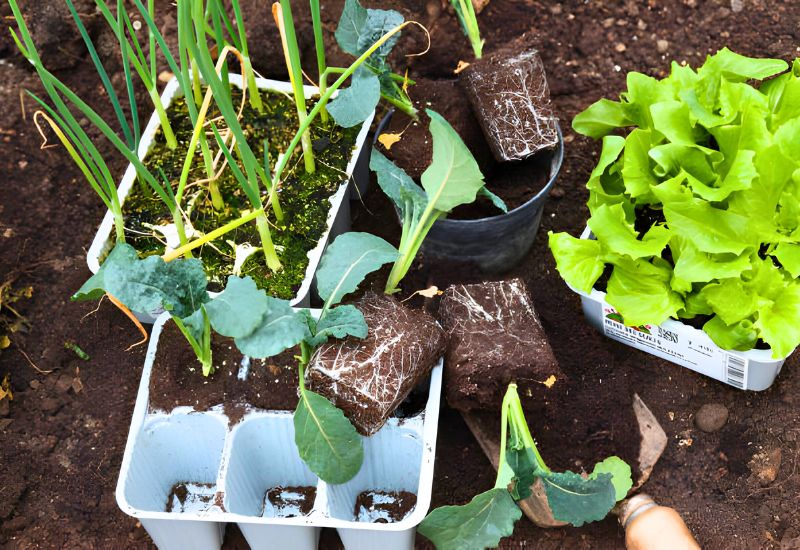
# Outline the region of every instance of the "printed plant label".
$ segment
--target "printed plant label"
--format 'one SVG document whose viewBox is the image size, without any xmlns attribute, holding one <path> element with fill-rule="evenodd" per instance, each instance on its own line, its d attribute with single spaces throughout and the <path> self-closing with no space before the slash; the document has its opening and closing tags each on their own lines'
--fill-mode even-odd
<svg viewBox="0 0 800 550">
<path fill-rule="evenodd" d="M 697 372 L 741 389 L 747 389 L 748 359 L 736 354 L 729 353 L 717 347 L 704 332 L 676 322 L 667 322 L 661 325 L 643 325 L 635 327 L 626 326 L 623 322 L 622 316 L 610 305 L 603 303 L 603 331 L 606 336 L 688 368 Z"/>
</svg>

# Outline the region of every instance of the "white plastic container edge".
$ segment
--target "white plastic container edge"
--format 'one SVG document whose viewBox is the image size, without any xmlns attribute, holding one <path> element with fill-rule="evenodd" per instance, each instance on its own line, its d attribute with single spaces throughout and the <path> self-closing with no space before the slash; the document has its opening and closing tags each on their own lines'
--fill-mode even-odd
<svg viewBox="0 0 800 550">
<path fill-rule="evenodd" d="M 744 352 L 725 350 L 716 345 L 705 332 L 676 320 L 668 320 L 659 325 L 645 325 L 641 327 L 629 327 L 613 318 L 618 312 L 605 301 L 606 293 L 595 289 L 587 294 L 569 286 L 573 291 L 580 295 L 584 314 L 594 328 L 608 337 L 635 348 L 659 357 L 740 389 L 760 391 L 768 388 L 773 383 L 786 359 L 772 359 L 772 349 L 755 349 Z M 581 235 L 581 239 L 594 239 L 588 226 Z"/>
<path fill-rule="evenodd" d="M 294 306 L 307 307 L 310 303 L 310 291 L 315 272 L 333 231 L 335 236 L 348 230 L 350 222 L 349 213 L 349 185 L 364 147 L 374 115 L 374 111 L 364 122 L 357 137 L 351 158 L 346 169 L 346 178 L 335 193 L 329 198 L 331 205 L 328 215 L 326 229 L 315 247 L 307 253 L 309 260 L 305 276 L 297 293 L 291 302 Z M 107 211 L 87 253 L 87 264 L 92 273 L 97 273 L 100 266 L 100 258 L 106 255 L 115 244 L 112 234 L 114 221 L 112 213 Z M 157 114 L 154 112 L 142 133 L 138 153 L 139 159 L 144 159 L 148 153 L 160 124 Z M 119 200 L 123 204 L 136 179 L 136 170 L 133 164 L 129 164 L 118 187 Z M 259 89 L 274 91 L 290 95 L 294 92 L 290 83 L 260 78 L 256 78 L 256 83 Z M 180 89 L 177 78 L 173 77 L 167 84 L 161 96 L 161 104 L 167 108 Z M 304 89 L 306 98 L 311 99 L 319 94 L 318 87 L 305 85 Z M 230 83 L 241 88 L 242 84 L 241 74 L 229 74 Z M 154 316 L 138 315 L 141 321 L 150 323 L 154 321 Z"/>
<path fill-rule="evenodd" d="M 167 495 L 173 484 L 184 481 L 215 482 L 217 494 L 224 494 L 225 507 L 236 507 L 231 491 L 252 479 L 253 474 L 233 476 L 240 458 L 231 456 L 238 432 L 250 423 L 259 421 L 286 422 L 287 428 L 276 432 L 269 438 L 284 442 L 274 448 L 295 453 L 291 411 L 252 411 L 235 425 L 228 426 L 227 417 L 220 411 L 194 412 L 186 406 L 167 413 L 149 411 L 149 384 L 160 334 L 170 315 L 165 312 L 156 320 L 151 335 L 116 490 L 117 504 L 124 513 L 138 518 L 161 550 L 186 547 L 187 541 L 194 541 L 192 548 L 219 549 L 224 523 L 237 522 L 253 548 L 273 547 L 277 540 L 286 548 L 316 548 L 320 527 L 337 528 L 346 548 L 375 548 L 377 544 L 384 550 L 413 550 L 416 527 L 425 517 L 430 506 L 437 435 L 443 364 L 442 360 L 432 369 L 428 400 L 422 413 L 407 419 L 392 418 L 376 435 L 362 439 L 365 447 L 365 462 L 357 476 L 345 484 L 331 486 L 315 477 L 298 457 L 292 464 L 294 478 L 288 483 L 316 485 L 317 493 L 314 509 L 308 517 L 274 518 L 225 511 L 216 506 L 205 512 L 174 513 L 162 511 Z M 351 500 L 360 492 L 367 489 L 384 490 L 406 490 L 417 494 L 416 506 L 403 520 L 392 523 L 366 523 L 353 520 L 353 504 L 341 505 L 346 493 Z M 141 466 L 131 464 L 145 453 L 161 453 L 155 460 L 185 462 L 180 467 L 186 474 L 169 477 L 165 467 L 145 466 L 146 471 L 133 480 Z M 130 498 L 142 483 L 161 486 L 154 489 L 161 499 L 143 508 Z M 404 468 L 416 483 L 408 486 L 408 479 L 389 481 L 388 485 L 374 481 Z M 175 453 L 163 448 L 178 445 L 185 452 Z M 163 438 L 153 437 L 170 423 Z M 252 433 L 242 437 L 252 445 Z M 252 540 L 250 534 L 258 534 L 259 541 Z M 187 474 L 198 479 L 186 479 Z"/>
</svg>

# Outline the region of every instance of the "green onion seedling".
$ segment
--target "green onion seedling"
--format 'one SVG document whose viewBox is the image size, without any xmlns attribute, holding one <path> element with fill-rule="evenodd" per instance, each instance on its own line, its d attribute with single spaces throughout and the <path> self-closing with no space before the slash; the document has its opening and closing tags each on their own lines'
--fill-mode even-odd
<svg viewBox="0 0 800 550">
<path fill-rule="evenodd" d="M 501 436 L 498 474 L 493 488 L 476 496 L 467 504 L 460 506 L 444 506 L 431 511 L 418 528 L 418 532 L 433 542 L 438 550 L 457 550 L 463 548 L 496 548 L 503 537 L 512 536 L 515 524 L 522 514 L 516 502 L 532 496 L 531 486 L 538 480 L 542 483 L 547 499 L 547 503 L 555 519 L 577 526 L 604 519 L 618 501 L 624 499 L 633 485 L 630 466 L 618 457 L 612 456 L 595 465 L 593 471 L 586 477 L 569 471 L 556 473 L 546 466 L 532 437 L 524 415 L 516 384 L 511 383 L 508 388 L 501 408 Z"/>
<path fill-rule="evenodd" d="M 472 0 L 450 0 L 465 34 L 469 39 L 476 59 L 482 58 L 482 50 L 485 41 L 481 37 L 476 14 Z"/>
</svg>

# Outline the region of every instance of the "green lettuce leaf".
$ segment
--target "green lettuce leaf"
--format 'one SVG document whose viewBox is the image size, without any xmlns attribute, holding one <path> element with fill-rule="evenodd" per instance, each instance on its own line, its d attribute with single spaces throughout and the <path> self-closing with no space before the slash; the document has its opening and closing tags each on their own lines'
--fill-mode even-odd
<svg viewBox="0 0 800 550">
<path fill-rule="evenodd" d="M 668 269 L 656 266 L 644 260 L 617 262 L 608 283 L 606 301 L 616 309 L 623 317 L 625 324 L 632 326 L 647 324 L 659 324 L 676 314 L 684 305 L 680 295 L 672 290 L 669 283 L 671 274 Z"/>
<path fill-rule="evenodd" d="M 549 246 L 556 260 L 556 267 L 562 278 L 571 286 L 581 292 L 590 293 L 597 279 L 603 274 L 605 264 L 602 254 L 602 248 L 599 242 L 595 240 L 575 238 L 566 233 L 556 233 L 548 232 Z"/>
</svg>

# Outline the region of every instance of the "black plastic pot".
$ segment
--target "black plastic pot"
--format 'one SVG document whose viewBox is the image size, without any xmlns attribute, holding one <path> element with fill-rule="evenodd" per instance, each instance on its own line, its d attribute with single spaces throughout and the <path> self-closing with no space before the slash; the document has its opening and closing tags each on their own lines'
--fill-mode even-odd
<svg viewBox="0 0 800 550">
<path fill-rule="evenodd" d="M 485 272 L 498 273 L 511 269 L 528 253 L 535 239 L 540 223 L 544 205 L 559 173 L 563 159 L 563 137 L 559 125 L 558 130 L 558 144 L 552 152 L 548 182 L 541 191 L 525 203 L 507 213 L 485 218 L 470 220 L 443 219 L 435 222 L 424 242 L 422 249 L 426 256 L 474 264 Z M 376 130 L 373 146 L 382 131 L 387 127 L 393 113 L 391 110 L 380 122 Z"/>
</svg>

